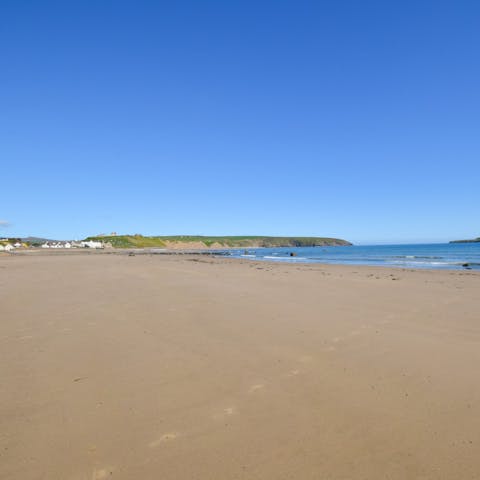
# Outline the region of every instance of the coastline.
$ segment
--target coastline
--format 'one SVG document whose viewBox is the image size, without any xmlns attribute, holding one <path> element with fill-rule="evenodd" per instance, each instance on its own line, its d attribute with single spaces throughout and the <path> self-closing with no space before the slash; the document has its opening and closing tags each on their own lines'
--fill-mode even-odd
<svg viewBox="0 0 480 480">
<path fill-rule="evenodd" d="M 140 248 L 61 248 L 46 249 L 36 248 L 25 248 L 14 250 L 10 252 L 0 252 L 0 256 L 16 255 L 37 256 L 88 255 L 169 256 L 203 256 L 215 258 L 227 258 L 252 262 L 271 263 L 292 263 L 298 265 L 342 265 L 361 268 L 366 267 L 391 268 L 398 270 L 465 271 L 473 271 L 480 272 L 480 249 L 466 252 L 450 251 L 428 252 L 405 251 L 405 249 L 432 248 L 437 249 L 448 244 L 361 246 L 362 249 L 393 248 L 401 250 L 393 252 L 376 252 L 372 255 L 370 250 L 362 259 L 362 254 L 353 250 L 356 246 L 349 246 L 338 256 L 343 247 L 334 246 L 328 249 L 317 247 L 312 249 L 292 248 L 262 248 L 246 249 L 242 247 L 235 247 L 218 249 L 214 248 L 160 248 L 156 247 Z M 353 260 L 349 254 L 353 252 Z"/>
<path fill-rule="evenodd" d="M 2 458 L 0 477 L 25 479 L 180 478 L 213 479 L 346 478 L 350 479 L 473 478 L 480 469 L 480 388 L 474 366 L 480 361 L 478 324 L 480 272 L 421 270 L 381 267 L 270 262 L 189 254 L 160 255 L 96 252 L 42 252 L 35 254 L 0 256 L 0 315 L 2 322 L 0 421 Z"/>
</svg>

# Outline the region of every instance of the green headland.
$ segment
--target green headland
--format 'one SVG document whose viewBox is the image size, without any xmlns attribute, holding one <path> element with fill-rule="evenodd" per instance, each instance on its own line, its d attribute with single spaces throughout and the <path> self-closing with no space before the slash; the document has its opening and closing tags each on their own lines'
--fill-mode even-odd
<svg viewBox="0 0 480 480">
<path fill-rule="evenodd" d="M 193 248 L 244 248 L 267 247 L 305 247 L 328 246 L 342 246 L 351 245 L 351 243 L 342 239 L 322 237 L 282 237 L 260 236 L 156 236 L 130 235 L 108 235 L 104 236 L 87 237 L 86 241 L 91 240 L 100 241 L 110 245 L 115 248 L 187 248 L 190 246 Z"/>
<path fill-rule="evenodd" d="M 451 241 L 448 243 L 480 243 L 480 237 L 478 237 L 474 239 L 458 240 Z"/>
</svg>

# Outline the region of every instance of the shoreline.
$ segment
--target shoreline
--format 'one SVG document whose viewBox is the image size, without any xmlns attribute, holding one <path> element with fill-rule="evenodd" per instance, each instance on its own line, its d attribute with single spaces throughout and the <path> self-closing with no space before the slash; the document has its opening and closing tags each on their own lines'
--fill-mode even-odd
<svg viewBox="0 0 480 480">
<path fill-rule="evenodd" d="M 0 258 L 5 258 L 11 256 L 68 256 L 91 255 L 136 256 L 153 256 L 174 257 L 181 256 L 206 257 L 252 263 L 280 265 L 297 265 L 329 267 L 341 266 L 352 268 L 365 268 L 392 269 L 396 271 L 456 272 L 466 272 L 480 275 L 480 269 L 463 266 L 459 262 L 456 267 L 431 268 L 425 267 L 416 267 L 386 264 L 387 265 L 376 265 L 365 263 L 333 263 L 317 261 L 303 261 L 295 257 L 276 260 L 261 258 L 251 258 L 239 256 L 232 256 L 227 253 L 231 251 L 246 250 L 243 248 L 236 248 L 220 250 L 196 249 L 173 249 L 143 248 L 139 249 L 123 248 L 91 249 L 28 249 L 16 250 L 12 252 L 0 252 Z"/>
</svg>

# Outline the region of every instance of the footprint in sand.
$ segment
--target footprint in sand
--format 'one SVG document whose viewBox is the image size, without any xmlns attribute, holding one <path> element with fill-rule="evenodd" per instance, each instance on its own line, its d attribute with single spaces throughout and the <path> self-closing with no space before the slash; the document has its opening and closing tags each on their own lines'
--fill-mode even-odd
<svg viewBox="0 0 480 480">
<path fill-rule="evenodd" d="M 113 474 L 113 468 L 111 467 L 104 467 L 106 468 L 96 469 L 93 470 L 91 479 L 94 480 L 100 480 L 104 479 Z"/>
<path fill-rule="evenodd" d="M 292 377 L 296 376 L 300 374 L 300 370 L 291 370 L 287 375 L 288 377 Z"/>
<path fill-rule="evenodd" d="M 255 384 L 249 388 L 249 393 L 253 393 L 257 391 L 261 390 L 266 386 L 263 384 Z"/>
<path fill-rule="evenodd" d="M 214 415 L 213 416 L 214 419 L 222 419 L 226 417 L 226 416 L 230 416 L 234 415 L 238 413 L 238 411 L 235 407 L 231 406 L 224 409 L 223 410 L 223 411 Z"/>
<path fill-rule="evenodd" d="M 169 442 L 175 439 L 179 436 L 179 434 L 175 432 L 170 432 L 162 435 L 162 436 L 155 440 L 149 443 L 149 447 L 154 448 L 160 445 L 160 444 Z"/>
</svg>

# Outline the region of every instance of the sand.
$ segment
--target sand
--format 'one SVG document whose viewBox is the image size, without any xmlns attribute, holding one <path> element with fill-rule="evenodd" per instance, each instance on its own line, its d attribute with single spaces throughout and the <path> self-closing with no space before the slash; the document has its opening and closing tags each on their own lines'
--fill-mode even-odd
<svg viewBox="0 0 480 480">
<path fill-rule="evenodd" d="M 37 254 L 0 256 L 0 478 L 25 480 L 168 479 L 349 479 L 480 479 L 480 273 L 470 272 L 413 271 L 360 267 L 256 263 L 233 259 L 182 256 Z"/>
</svg>

